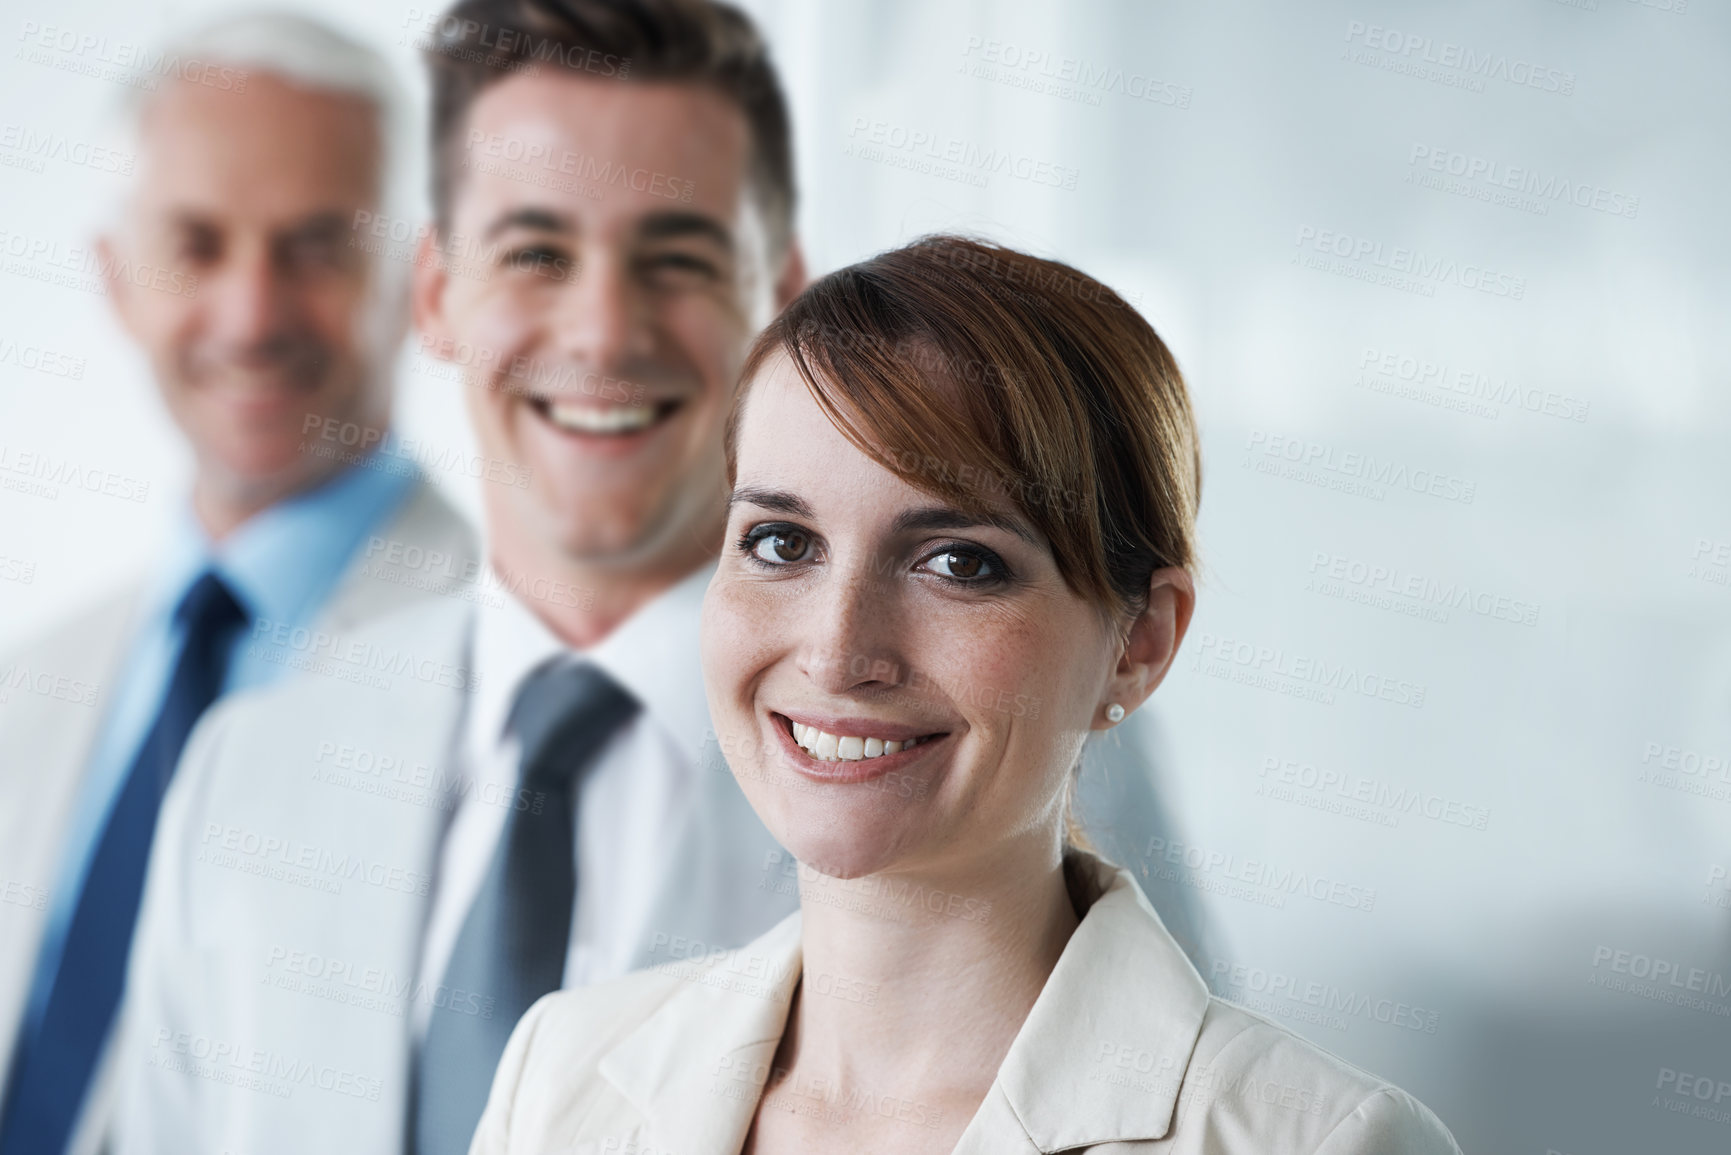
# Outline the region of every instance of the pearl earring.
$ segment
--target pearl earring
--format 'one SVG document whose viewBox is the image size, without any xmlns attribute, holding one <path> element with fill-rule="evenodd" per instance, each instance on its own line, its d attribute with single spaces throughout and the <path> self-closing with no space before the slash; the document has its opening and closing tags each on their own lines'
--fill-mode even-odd
<svg viewBox="0 0 1731 1155">
<path fill-rule="evenodd" d="M 1121 722 L 1125 716 L 1125 709 L 1120 703 L 1112 703 L 1107 707 L 1106 714 L 1109 721 L 1113 723 Z"/>
</svg>

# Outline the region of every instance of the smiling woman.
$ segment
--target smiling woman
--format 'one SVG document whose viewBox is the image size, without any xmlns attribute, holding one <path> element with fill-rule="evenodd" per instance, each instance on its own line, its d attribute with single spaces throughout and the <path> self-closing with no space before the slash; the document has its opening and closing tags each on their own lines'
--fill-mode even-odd
<svg viewBox="0 0 1731 1155">
<path fill-rule="evenodd" d="M 548 996 L 520 1022 L 499 1069 L 474 1150 L 524 1152 L 607 1137 L 691 1153 L 1076 1151 L 1251 1152 L 1456 1152 L 1446 1129 L 1412 1097 L 1210 993 L 1132 878 L 1066 837 L 1066 800 L 1086 736 L 1117 724 L 1162 682 L 1191 619 L 1198 468 L 1194 424 L 1181 374 L 1153 328 L 1107 288 L 1070 267 L 976 241 L 940 235 L 827 276 L 798 297 L 754 345 L 728 427 L 729 508 L 726 545 L 704 605 L 704 674 L 717 734 L 745 794 L 796 864 L 766 863 L 764 887 L 797 879 L 802 910 L 748 948 L 701 965 Z"/>
</svg>

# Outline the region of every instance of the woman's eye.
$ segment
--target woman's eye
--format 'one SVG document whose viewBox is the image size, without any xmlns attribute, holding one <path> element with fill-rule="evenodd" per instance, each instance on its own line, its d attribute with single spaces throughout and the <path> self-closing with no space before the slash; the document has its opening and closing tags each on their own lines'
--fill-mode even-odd
<svg viewBox="0 0 1731 1155">
<path fill-rule="evenodd" d="M 963 581 L 973 581 L 996 576 L 996 571 L 986 559 L 977 554 L 953 550 L 939 552 L 928 559 L 926 564 L 942 576 Z"/>
<path fill-rule="evenodd" d="M 800 531 L 783 531 L 770 531 L 757 538 L 752 547 L 753 554 L 760 560 L 770 564 L 787 564 L 803 560 L 810 549 L 810 538 Z"/>
</svg>

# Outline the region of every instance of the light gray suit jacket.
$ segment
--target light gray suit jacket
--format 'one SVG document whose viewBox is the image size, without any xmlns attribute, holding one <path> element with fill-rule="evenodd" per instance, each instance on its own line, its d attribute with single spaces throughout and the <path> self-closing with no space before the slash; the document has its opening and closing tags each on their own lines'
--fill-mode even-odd
<svg viewBox="0 0 1731 1155">
<path fill-rule="evenodd" d="M 0 1087 L 4 1086 L 33 976 L 65 835 L 105 713 L 108 692 L 128 651 L 142 606 L 145 583 L 139 579 L 0 663 L 6 681 L 16 681 L 21 671 L 30 678 L 0 700 Z M 435 581 L 418 590 L 380 578 L 360 555 L 349 565 L 319 617 L 316 628 L 335 633 L 347 632 L 367 620 L 448 590 L 454 583 Z M 429 484 L 421 482 L 379 535 L 456 558 L 475 554 L 473 529 Z M 107 1073 L 98 1077 L 73 1150 L 88 1149 L 109 1106 Z"/>
<path fill-rule="evenodd" d="M 472 609 L 448 602 L 426 605 L 377 623 L 347 644 L 369 671 L 391 670 L 388 690 L 334 668 L 227 702 L 199 725 L 164 810 L 133 961 L 118 1150 L 127 1153 L 339 1151 L 401 1155 L 412 1074 L 414 1002 L 470 1004 L 470 994 L 419 983 L 431 891 L 449 816 L 455 752 L 472 685 Z M 745 800 L 712 740 L 701 753 L 696 798 L 682 833 L 654 852 L 674 856 L 634 965 L 667 959 L 672 941 L 738 946 L 786 916 L 798 901 L 780 882 L 779 849 Z"/>
</svg>

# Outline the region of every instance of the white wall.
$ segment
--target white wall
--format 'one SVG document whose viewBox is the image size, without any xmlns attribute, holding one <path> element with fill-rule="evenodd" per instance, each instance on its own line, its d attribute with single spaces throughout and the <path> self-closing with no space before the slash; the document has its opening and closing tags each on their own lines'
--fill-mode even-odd
<svg viewBox="0 0 1731 1155">
<path fill-rule="evenodd" d="M 967 228 L 1073 262 L 1132 295 L 1179 355 L 1204 425 L 1206 583 L 1183 663 L 1155 700 L 1163 766 L 1188 833 L 1173 870 L 1204 893 L 1224 936 L 1222 971 L 1321 1003 L 1237 989 L 1319 1042 L 1405 1084 L 1437 1109 L 1469 1151 L 1598 1153 L 1731 1150 L 1731 1096 L 1716 1121 L 1661 1085 L 1666 1070 L 1731 1082 L 1731 817 L 1731 353 L 1731 233 L 1724 204 L 1731 173 L 1731 16 L 1709 0 L 1492 0 L 1455 4 L 1165 0 L 1160 3 L 760 0 L 796 106 L 804 243 L 820 272 L 936 228 Z M 0 446 L 62 456 L 152 483 L 143 506 L 74 491 L 49 499 L 0 490 L 0 558 L 32 566 L 33 581 L 0 580 L 0 648 L 78 603 L 149 547 L 187 472 L 182 454 L 100 297 L 18 276 L 0 271 L 0 338 L 87 357 L 82 380 L 60 380 L 0 357 Z M 89 0 L 29 2 L 8 17 L 0 121 L 77 136 L 91 135 L 116 86 L 15 57 L 25 19 L 145 43 L 186 11 Z M 44 172 L 0 168 L 0 232 L 79 246 L 117 178 L 49 161 Z M 1430 155 L 1527 170 L 1582 197 L 1500 204 L 1486 179 L 1426 188 Z M 402 420 L 409 435 L 464 442 L 455 389 L 404 358 Z M 878 133 L 973 155 L 997 149 L 1072 188 L 1001 172 L 915 171 L 924 148 L 867 148 Z M 422 91 L 407 39 L 414 7 L 309 4 L 389 48 Z M 1443 271 L 1393 287 L 1374 280 L 1399 249 Z M 1044 68 L 1108 78 L 1058 93 L 1028 88 Z M 1441 389 L 1401 381 L 1402 357 L 1437 365 Z M 1443 611 L 1388 591 L 1409 585 L 1461 603 Z M 1634 978 L 1654 960 L 1675 966 L 1681 988 Z M 1329 702 L 1301 696 L 1316 671 L 1337 680 Z M 1469 53 L 1495 75 L 1423 63 Z M 1391 31 L 1416 49 L 1384 68 Z M 1278 886 L 1299 877 L 1322 898 Z M 1467 287 L 1487 269 L 1494 293 Z"/>
</svg>

